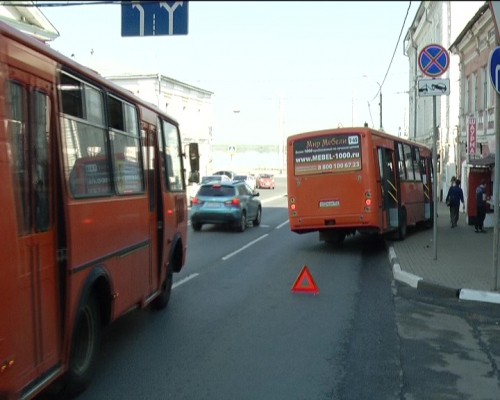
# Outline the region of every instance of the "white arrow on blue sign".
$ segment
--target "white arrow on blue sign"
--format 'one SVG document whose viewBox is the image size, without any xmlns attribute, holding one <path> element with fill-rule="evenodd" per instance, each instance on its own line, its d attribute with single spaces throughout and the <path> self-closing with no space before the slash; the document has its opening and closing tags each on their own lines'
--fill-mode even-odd
<svg viewBox="0 0 500 400">
<path fill-rule="evenodd" d="M 122 1 L 122 36 L 149 36 L 172 35 L 186 35 L 188 30 L 188 1 Z"/>
<path fill-rule="evenodd" d="M 492 84 L 495 88 L 496 92 L 500 94 L 500 47 L 496 47 L 491 53 L 490 55 L 488 68 L 490 72 L 490 77 Z"/>
</svg>

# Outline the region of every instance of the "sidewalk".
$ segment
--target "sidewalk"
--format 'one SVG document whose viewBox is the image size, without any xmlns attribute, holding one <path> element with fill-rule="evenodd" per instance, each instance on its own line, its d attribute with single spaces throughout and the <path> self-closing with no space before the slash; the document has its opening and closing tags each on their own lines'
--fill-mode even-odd
<svg viewBox="0 0 500 400">
<path fill-rule="evenodd" d="M 438 211 L 436 238 L 437 257 L 435 260 L 434 228 L 427 229 L 421 228 L 414 230 L 409 229 L 405 240 L 389 242 L 389 258 L 392 264 L 395 279 L 405 283 L 419 290 L 432 291 L 444 296 L 458 297 L 463 300 L 483 301 L 500 304 L 500 270 L 497 279 L 497 291 L 494 291 L 493 243 L 494 239 L 494 228 L 486 228 L 487 233 L 475 233 L 473 226 L 467 224 L 465 215 L 461 210 L 457 228 L 451 229 L 449 219 L 449 208 L 443 203 L 438 203 Z M 500 250 L 496 257 L 500 258 Z"/>
</svg>

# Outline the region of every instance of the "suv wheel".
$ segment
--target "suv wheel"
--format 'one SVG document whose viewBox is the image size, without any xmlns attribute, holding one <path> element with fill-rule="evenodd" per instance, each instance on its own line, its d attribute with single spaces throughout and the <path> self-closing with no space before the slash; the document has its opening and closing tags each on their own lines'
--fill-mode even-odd
<svg viewBox="0 0 500 400">
<path fill-rule="evenodd" d="M 246 228 L 247 222 L 246 213 L 244 212 L 242 212 L 240 220 L 237 228 L 239 232 L 244 232 Z"/>
<path fill-rule="evenodd" d="M 255 226 L 259 226 L 261 222 L 262 210 L 260 206 L 257 211 L 257 213 L 255 219 L 253 221 L 253 225 Z"/>
</svg>

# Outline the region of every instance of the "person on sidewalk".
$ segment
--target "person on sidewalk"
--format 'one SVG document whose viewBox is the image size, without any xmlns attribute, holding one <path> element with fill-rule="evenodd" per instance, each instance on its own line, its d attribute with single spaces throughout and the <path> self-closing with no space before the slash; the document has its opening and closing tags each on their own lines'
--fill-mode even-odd
<svg viewBox="0 0 500 400">
<path fill-rule="evenodd" d="M 457 178 L 454 183 L 449 189 L 446 199 L 446 203 L 449 207 L 450 211 L 450 222 L 451 228 L 457 227 L 459 217 L 460 203 L 464 206 L 464 200 L 463 191 L 460 185 L 461 181 Z"/>
<path fill-rule="evenodd" d="M 476 210 L 475 229 L 476 234 L 479 232 L 486 233 L 483 226 L 486 214 L 486 183 L 483 178 L 480 185 L 476 189 Z"/>
</svg>

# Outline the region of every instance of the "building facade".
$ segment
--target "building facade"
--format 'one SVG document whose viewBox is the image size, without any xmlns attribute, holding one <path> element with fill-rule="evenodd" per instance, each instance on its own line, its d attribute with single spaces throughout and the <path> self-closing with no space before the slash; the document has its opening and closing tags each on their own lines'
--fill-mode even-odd
<svg viewBox="0 0 500 400">
<path fill-rule="evenodd" d="M 460 96 L 458 123 L 459 131 L 456 140 L 457 152 L 461 167 L 461 173 L 467 186 L 463 192 L 469 196 L 468 209 L 468 216 L 475 216 L 475 200 L 474 191 L 482 179 L 486 179 L 488 195 L 491 195 L 494 178 L 496 125 L 495 127 L 495 107 L 500 106 L 495 102 L 496 93 L 492 84 L 489 69 L 489 60 L 492 52 L 498 44 L 493 17 L 487 1 L 482 6 L 466 25 L 450 47 L 451 52 L 459 56 L 460 83 L 459 81 Z M 491 216 L 487 214 L 486 225 L 492 225 Z"/>
<path fill-rule="evenodd" d="M 26 1 L 24 3 L 29 3 L 33 6 L 27 6 L 20 2 L 10 1 L 2 1 L 0 7 L 0 20 L 8 24 L 22 32 L 45 42 L 51 41 L 59 37 L 59 33 L 55 28 L 37 7 L 34 6 L 34 2 Z"/>
<path fill-rule="evenodd" d="M 405 37 L 404 50 L 409 62 L 409 138 L 432 147 L 434 131 L 434 119 L 433 100 L 432 96 L 420 96 L 418 90 L 418 82 L 422 79 L 431 79 L 424 75 L 419 66 L 419 55 L 424 48 L 431 44 L 437 44 L 447 49 L 479 9 L 483 6 L 485 2 L 439 1 L 422 1 L 418 9 L 414 19 Z M 457 152 L 456 139 L 461 128 L 459 122 L 460 86 L 459 56 L 450 52 L 448 69 L 438 78 L 450 80 L 450 95 L 436 96 L 437 148 L 439 163 L 437 172 L 439 198 L 442 199 L 447 192 L 452 176 L 460 175 L 460 163 L 457 159 Z"/>
</svg>

